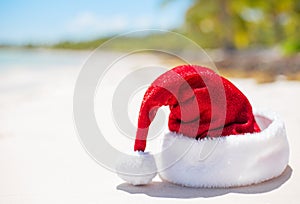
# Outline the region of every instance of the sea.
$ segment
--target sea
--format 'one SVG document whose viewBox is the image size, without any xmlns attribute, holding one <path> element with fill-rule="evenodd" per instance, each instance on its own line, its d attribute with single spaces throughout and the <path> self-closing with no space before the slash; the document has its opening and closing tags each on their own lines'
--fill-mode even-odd
<svg viewBox="0 0 300 204">
<path fill-rule="evenodd" d="M 91 51 L 76 51 L 62 50 L 40 49 L 32 49 L 10 48 L 0 48 L 0 72 L 7 71 L 14 69 L 43 69 L 52 68 L 52 69 L 64 67 L 70 67 L 74 66 L 79 67 L 77 66 L 82 65 L 89 55 Z"/>
</svg>

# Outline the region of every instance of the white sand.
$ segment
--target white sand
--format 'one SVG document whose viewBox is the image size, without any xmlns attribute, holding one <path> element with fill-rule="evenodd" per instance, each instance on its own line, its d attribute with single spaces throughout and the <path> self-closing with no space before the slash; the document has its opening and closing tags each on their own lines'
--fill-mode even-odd
<svg viewBox="0 0 300 204">
<path fill-rule="evenodd" d="M 143 187 L 134 187 L 126 184 L 113 173 L 100 166 L 89 157 L 78 140 L 73 122 L 72 101 L 74 84 L 81 64 L 74 67 L 65 67 L 50 69 L 31 70 L 20 67 L 0 73 L 0 203 L 72 203 L 110 203 L 114 201 L 118 203 L 177 203 L 185 201 L 192 203 L 200 203 L 204 201 L 208 203 L 232 202 L 247 203 L 299 203 L 300 164 L 299 160 L 300 150 L 300 141 L 298 137 L 300 116 L 299 106 L 300 102 L 300 82 L 279 81 L 272 84 L 258 85 L 252 80 L 236 79 L 232 80 L 249 98 L 254 107 L 264 108 L 278 112 L 285 120 L 291 151 L 289 166 L 281 177 L 262 184 L 241 188 L 219 189 L 196 189 L 182 187 L 162 182 L 157 177 L 151 185 Z M 108 123 L 107 126 L 113 128 L 113 124 Z M 130 145 L 128 151 L 132 150 Z"/>
</svg>

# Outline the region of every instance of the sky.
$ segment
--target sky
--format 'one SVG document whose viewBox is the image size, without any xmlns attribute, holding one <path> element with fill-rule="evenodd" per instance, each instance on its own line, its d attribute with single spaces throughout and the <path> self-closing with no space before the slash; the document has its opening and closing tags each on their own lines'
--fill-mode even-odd
<svg viewBox="0 0 300 204">
<path fill-rule="evenodd" d="M 82 41 L 104 36 L 115 35 L 136 30 L 145 29 L 173 29 L 181 26 L 184 21 L 184 16 L 186 11 L 191 4 L 192 0 L 180 0 L 170 1 L 165 7 L 162 3 L 163 0 L 97 0 L 62 0 L 58 1 L 52 0 L 0 0 L 0 44 L 29 44 L 27 43 L 37 44 L 41 43 L 46 44 L 50 44 L 66 40 L 77 41 Z"/>
</svg>

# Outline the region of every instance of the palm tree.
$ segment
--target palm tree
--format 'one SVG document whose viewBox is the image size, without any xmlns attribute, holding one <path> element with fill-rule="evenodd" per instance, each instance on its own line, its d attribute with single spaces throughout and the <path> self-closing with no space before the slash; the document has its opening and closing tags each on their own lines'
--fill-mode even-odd
<svg viewBox="0 0 300 204">
<path fill-rule="evenodd" d="M 300 27 L 300 0 L 270 0 L 266 1 L 258 0 L 194 0 L 193 4 L 186 13 L 184 29 L 187 34 L 204 46 L 217 47 L 222 47 L 226 49 L 242 48 L 251 46 L 252 45 L 272 45 L 275 43 L 280 43 L 288 38 L 297 38 Z"/>
</svg>

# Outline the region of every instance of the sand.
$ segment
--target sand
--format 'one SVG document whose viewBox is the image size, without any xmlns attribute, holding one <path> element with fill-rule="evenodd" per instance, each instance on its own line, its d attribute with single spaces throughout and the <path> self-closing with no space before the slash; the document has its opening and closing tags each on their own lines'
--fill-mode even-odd
<svg viewBox="0 0 300 204">
<path fill-rule="evenodd" d="M 250 79 L 231 79 L 235 84 L 245 93 L 255 108 L 261 108 L 278 112 L 285 121 L 291 151 L 289 165 L 282 176 L 262 184 L 239 188 L 219 189 L 203 189 L 187 188 L 163 182 L 157 176 L 151 185 L 140 187 L 136 187 L 126 184 L 112 172 L 99 165 L 89 156 L 81 145 L 74 126 L 72 104 L 73 91 L 77 76 L 88 54 L 84 54 L 80 63 L 72 66 L 63 66 L 53 69 L 49 68 L 41 69 L 30 69 L 20 66 L 0 72 L 0 203 L 73 203 L 145 203 L 179 203 L 183 202 L 196 203 L 204 202 L 209 203 L 299 203 L 299 199 L 300 165 L 299 159 L 300 151 L 300 140 L 298 136 L 298 132 L 300 117 L 300 83 L 288 81 L 281 79 L 274 83 L 259 85 Z M 107 122 L 106 127 L 114 129 L 113 124 Z M 145 59 L 135 61 L 135 63 L 143 63 Z M 124 148 L 131 152 L 131 146 L 126 147 L 130 142 Z"/>
</svg>

